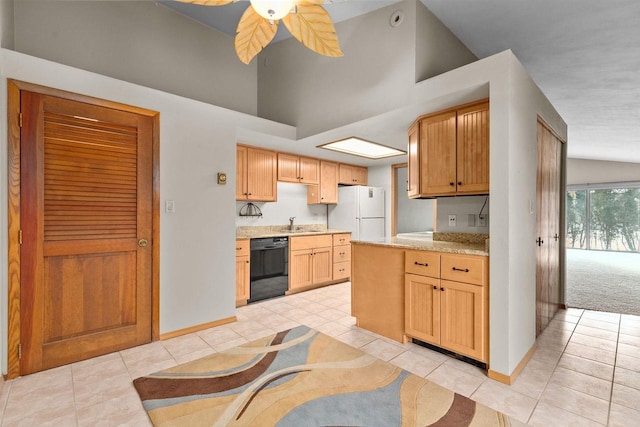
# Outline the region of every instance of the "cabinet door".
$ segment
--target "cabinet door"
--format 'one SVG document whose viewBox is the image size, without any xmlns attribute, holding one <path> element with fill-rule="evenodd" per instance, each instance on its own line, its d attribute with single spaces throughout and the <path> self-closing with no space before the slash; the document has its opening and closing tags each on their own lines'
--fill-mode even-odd
<svg viewBox="0 0 640 427">
<path fill-rule="evenodd" d="M 485 194 L 489 192 L 489 103 L 484 103 L 459 110 L 457 111 L 457 192 L 465 194 Z"/>
<path fill-rule="evenodd" d="M 368 169 L 364 167 L 360 167 L 354 166 L 352 169 L 352 177 L 355 184 L 360 185 L 366 186 L 368 181 Z"/>
<path fill-rule="evenodd" d="M 299 164 L 299 182 L 305 184 L 314 184 L 316 185 L 320 183 L 320 161 L 317 159 L 302 157 L 300 157 Z"/>
<path fill-rule="evenodd" d="M 248 200 L 257 201 L 276 201 L 277 197 L 276 189 L 277 167 L 276 153 L 272 151 L 258 149 L 249 147 L 247 153 L 247 180 Z"/>
<path fill-rule="evenodd" d="M 250 263 L 249 256 L 236 256 L 236 306 L 245 305 L 250 295 Z"/>
<path fill-rule="evenodd" d="M 354 184 L 353 179 L 353 170 L 352 166 L 345 164 L 339 164 L 339 174 L 338 183 L 341 184 L 352 185 Z"/>
<path fill-rule="evenodd" d="M 236 200 L 246 200 L 247 198 L 247 147 L 241 146 L 237 146 L 236 151 Z"/>
<path fill-rule="evenodd" d="M 332 270 L 333 263 L 332 252 L 332 247 L 325 247 L 321 248 L 314 248 L 312 257 L 313 269 L 312 267 L 313 275 L 313 284 L 318 284 L 328 282 L 333 279 Z"/>
<path fill-rule="evenodd" d="M 419 178 L 420 180 L 420 160 L 418 148 L 419 148 L 419 122 L 417 122 L 409 129 L 408 156 L 408 197 L 411 198 L 418 197 L 420 194 Z M 398 194 L 398 197 L 405 197 L 401 194 Z"/>
<path fill-rule="evenodd" d="M 440 319 L 441 315 L 440 311 L 441 297 L 440 283 L 439 279 L 411 274 L 405 274 L 405 327 L 407 335 L 432 344 L 440 345 Z"/>
<path fill-rule="evenodd" d="M 441 280 L 441 287 L 445 290 L 441 291 L 441 346 L 463 355 L 482 361 L 486 361 L 486 345 L 485 340 L 486 336 L 484 318 L 484 287 L 475 285 Z"/>
<path fill-rule="evenodd" d="M 420 124 L 420 154 L 421 158 L 420 177 L 421 184 L 420 193 L 424 195 L 435 195 L 454 194 L 456 190 L 456 111 L 436 115 L 423 119 Z"/>
<path fill-rule="evenodd" d="M 330 204 L 334 204 L 338 203 L 338 164 L 333 162 L 328 162 L 322 161 L 320 167 L 321 167 L 320 180 L 320 199 L 321 203 Z"/>
<path fill-rule="evenodd" d="M 284 153 L 277 153 L 277 160 L 278 164 L 277 169 L 277 181 L 298 183 L 300 178 L 299 169 L 299 158 L 300 157 Z"/>
<path fill-rule="evenodd" d="M 313 249 L 303 249 L 301 250 L 290 251 L 289 264 L 290 271 L 289 272 L 289 289 L 293 290 L 313 285 L 312 263 L 313 255 L 312 257 Z"/>
</svg>

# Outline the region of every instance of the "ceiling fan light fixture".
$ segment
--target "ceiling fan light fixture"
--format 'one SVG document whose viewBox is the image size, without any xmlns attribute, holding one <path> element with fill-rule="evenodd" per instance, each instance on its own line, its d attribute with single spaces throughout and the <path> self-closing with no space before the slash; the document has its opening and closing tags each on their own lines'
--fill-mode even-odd
<svg viewBox="0 0 640 427">
<path fill-rule="evenodd" d="M 258 14 L 263 17 L 270 20 L 279 20 L 286 16 L 290 12 L 294 5 L 295 1 L 293 0 L 250 0 L 251 5 Z"/>
</svg>

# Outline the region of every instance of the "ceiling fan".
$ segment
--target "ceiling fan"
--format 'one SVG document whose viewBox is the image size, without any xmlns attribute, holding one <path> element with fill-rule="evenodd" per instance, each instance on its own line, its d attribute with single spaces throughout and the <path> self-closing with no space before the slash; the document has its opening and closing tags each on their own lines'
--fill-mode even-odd
<svg viewBox="0 0 640 427">
<path fill-rule="evenodd" d="M 243 63 L 247 64 L 267 45 L 272 41 L 276 34 L 279 22 L 282 21 L 293 37 L 313 51 L 319 54 L 332 57 L 344 56 L 339 45 L 333 22 L 325 9 L 321 5 L 324 0 L 250 0 L 250 4 L 238 23 L 235 40 L 235 49 L 239 58 Z M 176 0 L 180 2 L 209 6 L 222 6 L 235 2 L 239 0 Z"/>
</svg>

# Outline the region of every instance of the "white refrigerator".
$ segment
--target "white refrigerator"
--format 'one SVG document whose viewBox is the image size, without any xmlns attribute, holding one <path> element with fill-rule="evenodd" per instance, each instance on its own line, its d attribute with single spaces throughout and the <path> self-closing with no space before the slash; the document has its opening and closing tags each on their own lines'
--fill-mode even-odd
<svg viewBox="0 0 640 427">
<path fill-rule="evenodd" d="M 373 241 L 383 241 L 385 237 L 385 210 L 384 189 L 376 187 L 356 186 L 347 186 L 338 188 L 338 205 L 329 205 L 328 228 L 350 231 L 352 240 Z"/>
</svg>

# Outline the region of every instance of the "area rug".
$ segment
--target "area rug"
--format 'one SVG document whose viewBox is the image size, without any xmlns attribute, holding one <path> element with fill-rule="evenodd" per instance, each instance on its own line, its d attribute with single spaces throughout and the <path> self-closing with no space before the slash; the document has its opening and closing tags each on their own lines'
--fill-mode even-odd
<svg viewBox="0 0 640 427">
<path fill-rule="evenodd" d="M 300 326 L 215 354 L 134 380 L 134 385 L 154 426 L 385 426 L 519 426 L 523 424 L 480 404 L 305 326 Z"/>
</svg>

